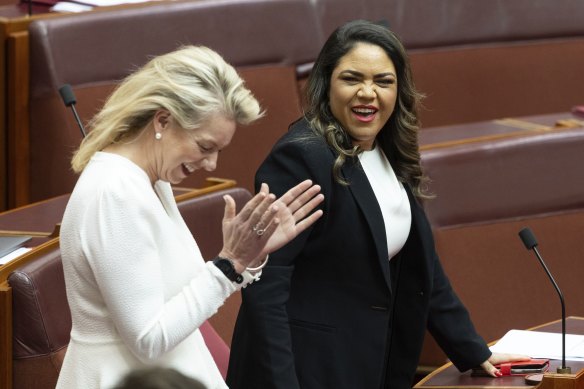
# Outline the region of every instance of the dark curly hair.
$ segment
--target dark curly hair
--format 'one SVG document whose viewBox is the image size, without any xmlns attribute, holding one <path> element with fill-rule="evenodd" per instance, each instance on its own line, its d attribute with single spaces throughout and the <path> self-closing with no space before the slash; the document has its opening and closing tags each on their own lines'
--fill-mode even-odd
<svg viewBox="0 0 584 389">
<path fill-rule="evenodd" d="M 325 43 L 319 54 L 308 78 L 304 93 L 305 116 L 316 133 L 324 137 L 326 141 L 338 154 L 333 169 L 333 174 L 337 182 L 347 184 L 339 171 L 347 159 L 357 156 L 362 150 L 357 146 L 352 145 L 350 137 L 332 113 L 329 105 L 331 80 L 333 71 L 341 59 L 358 43 L 367 43 L 381 47 L 387 54 L 395 66 L 397 73 L 398 97 L 393 113 L 378 135 L 376 140 L 389 160 L 399 180 L 410 185 L 415 195 L 421 198 L 428 197 L 424 194 L 423 185 L 426 179 L 422 172 L 418 142 L 419 121 L 417 110 L 423 95 L 416 91 L 412 77 L 408 58 L 405 50 L 398 37 L 384 26 L 366 20 L 356 20 L 347 23 L 335 30 Z"/>
</svg>

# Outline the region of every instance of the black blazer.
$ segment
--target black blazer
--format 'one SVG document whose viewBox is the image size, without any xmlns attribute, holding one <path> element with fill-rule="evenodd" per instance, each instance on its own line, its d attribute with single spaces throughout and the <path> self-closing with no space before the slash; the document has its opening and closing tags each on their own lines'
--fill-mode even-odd
<svg viewBox="0 0 584 389">
<path fill-rule="evenodd" d="M 342 172 L 351 185 L 343 186 L 333 180 L 332 169 L 335 153 L 321 138 L 314 136 L 304 119 L 292 124 L 290 130 L 275 146 L 257 172 L 256 186 L 263 182 L 268 183 L 272 192 L 279 196 L 297 183 L 308 178 L 321 185 L 325 199 L 322 207 L 324 214 L 319 221 L 289 244 L 273 254 L 259 281 L 243 289 L 242 302 L 233 337 L 227 383 L 231 389 L 321 389 L 325 388 L 348 389 L 411 388 L 426 327 L 460 370 L 466 370 L 486 360 L 491 355 L 483 339 L 477 335 L 466 310 L 452 289 L 435 252 L 431 230 L 423 211 L 407 187 L 412 213 L 412 227 L 404 248 L 389 262 L 383 218 L 374 193 L 358 160 L 345 163 Z"/>
</svg>

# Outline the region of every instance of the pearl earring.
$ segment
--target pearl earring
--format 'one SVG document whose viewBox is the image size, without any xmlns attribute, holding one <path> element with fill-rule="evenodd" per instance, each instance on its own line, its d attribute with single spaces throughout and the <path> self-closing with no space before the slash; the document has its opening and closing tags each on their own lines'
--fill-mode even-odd
<svg viewBox="0 0 584 389">
<path fill-rule="evenodd" d="M 155 138 L 156 140 L 160 140 L 162 138 L 162 134 L 158 132 L 155 133 Z"/>
</svg>

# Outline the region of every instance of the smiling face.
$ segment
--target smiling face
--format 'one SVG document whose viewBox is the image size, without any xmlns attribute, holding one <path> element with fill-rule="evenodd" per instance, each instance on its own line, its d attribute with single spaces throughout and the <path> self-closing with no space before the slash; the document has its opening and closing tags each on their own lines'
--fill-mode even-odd
<svg viewBox="0 0 584 389">
<path fill-rule="evenodd" d="M 209 172 L 215 170 L 219 152 L 229 144 L 235 132 L 236 126 L 235 122 L 217 114 L 200 127 L 189 131 L 179 127 L 175 122 L 167 117 L 156 117 L 155 121 L 162 138 L 155 143 L 161 142 L 155 169 L 156 178 L 174 184 L 178 184 L 195 171 L 202 168 Z"/>
<path fill-rule="evenodd" d="M 330 98 L 330 106 L 332 113 L 352 139 L 354 145 L 359 145 L 366 150 L 370 150 L 373 146 L 376 137 L 388 120 L 393 112 L 397 98 L 397 74 L 394 64 L 384 50 L 378 46 L 366 43 L 358 43 L 340 59 L 332 74 L 329 94 Z"/>
</svg>

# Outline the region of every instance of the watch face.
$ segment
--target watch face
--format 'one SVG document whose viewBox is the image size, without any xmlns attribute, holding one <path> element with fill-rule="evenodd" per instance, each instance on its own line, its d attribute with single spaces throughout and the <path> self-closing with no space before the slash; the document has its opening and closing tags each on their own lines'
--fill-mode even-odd
<svg viewBox="0 0 584 389">
<path fill-rule="evenodd" d="M 221 270 L 228 279 L 239 284 L 243 282 L 243 276 L 236 272 L 233 264 L 230 260 L 223 258 L 219 257 L 213 261 L 214 265 Z"/>
</svg>

